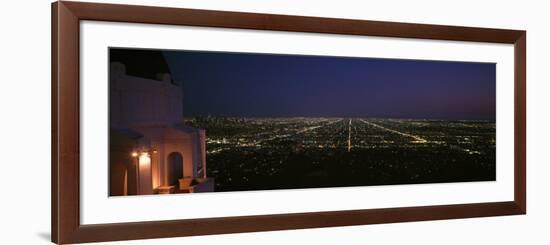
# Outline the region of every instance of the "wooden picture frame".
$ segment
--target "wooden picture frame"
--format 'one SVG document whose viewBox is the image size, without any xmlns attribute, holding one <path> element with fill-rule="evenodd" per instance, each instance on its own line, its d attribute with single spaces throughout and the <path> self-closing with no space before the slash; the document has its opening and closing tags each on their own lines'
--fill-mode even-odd
<svg viewBox="0 0 550 245">
<path fill-rule="evenodd" d="M 62 2 L 52 3 L 52 153 L 51 168 L 52 214 L 51 227 L 52 241 L 59 244 L 200 235 L 326 227 L 446 219 L 526 214 L 526 31 L 418 24 L 278 15 L 170 8 L 73 2 Z M 88 20 L 139 23 L 231 28 L 354 35 L 441 40 L 467 41 L 514 44 L 514 110 L 515 114 L 514 131 L 514 201 L 504 202 L 375 209 L 250 216 L 107 224 L 91 225 L 82 225 L 80 221 L 80 137 L 79 32 L 79 23 L 83 20 Z"/>
</svg>

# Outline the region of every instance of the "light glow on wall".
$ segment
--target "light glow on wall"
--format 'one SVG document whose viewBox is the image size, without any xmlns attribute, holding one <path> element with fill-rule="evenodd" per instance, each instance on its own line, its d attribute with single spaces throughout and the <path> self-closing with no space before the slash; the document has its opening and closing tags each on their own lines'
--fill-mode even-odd
<svg viewBox="0 0 550 245">
<path fill-rule="evenodd" d="M 151 160 L 150 155 L 146 152 L 142 152 L 139 156 L 138 162 L 139 164 L 140 169 L 143 168 L 149 168 L 150 163 L 151 165 Z"/>
<path fill-rule="evenodd" d="M 139 189 L 138 193 L 141 194 L 152 194 L 151 171 L 151 158 L 149 153 L 145 151 L 139 153 L 138 160 L 138 174 L 139 184 L 138 182 Z"/>
</svg>

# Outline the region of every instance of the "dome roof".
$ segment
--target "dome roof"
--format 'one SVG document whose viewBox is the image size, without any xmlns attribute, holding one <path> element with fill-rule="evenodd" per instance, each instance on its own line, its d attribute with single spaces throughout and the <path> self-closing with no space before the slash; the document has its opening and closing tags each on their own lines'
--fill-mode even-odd
<svg viewBox="0 0 550 245">
<path fill-rule="evenodd" d="M 115 62 L 119 62 L 125 65 L 126 74 L 128 75 L 156 80 L 160 80 L 158 74 L 171 74 L 169 67 L 162 52 L 157 50 L 138 49 L 118 48 L 109 48 L 109 58 L 110 63 Z"/>
</svg>

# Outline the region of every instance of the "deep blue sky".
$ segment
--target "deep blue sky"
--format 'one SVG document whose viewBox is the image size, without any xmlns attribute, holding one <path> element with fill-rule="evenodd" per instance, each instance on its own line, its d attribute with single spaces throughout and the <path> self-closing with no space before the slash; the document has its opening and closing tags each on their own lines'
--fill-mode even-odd
<svg viewBox="0 0 550 245">
<path fill-rule="evenodd" d="M 492 63 L 455 62 L 362 58 L 235 53 L 219 52 L 163 51 L 175 79 L 183 83 L 184 95 L 184 116 L 205 115 L 263 117 L 296 116 L 377 117 L 443 119 L 474 119 L 495 120 L 496 84 L 496 65 Z"/>
</svg>

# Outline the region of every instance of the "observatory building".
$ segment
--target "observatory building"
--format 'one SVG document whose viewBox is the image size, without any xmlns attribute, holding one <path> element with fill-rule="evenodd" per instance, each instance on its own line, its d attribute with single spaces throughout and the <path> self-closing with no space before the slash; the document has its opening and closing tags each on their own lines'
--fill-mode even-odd
<svg viewBox="0 0 550 245">
<path fill-rule="evenodd" d="M 214 192 L 214 180 L 206 177 L 205 134 L 204 130 L 183 125 L 183 92 L 182 85 L 172 79 L 169 68 L 163 55 L 160 51 L 145 50 L 129 50 L 110 49 L 109 94 L 109 196 L 173 193 Z"/>
</svg>

